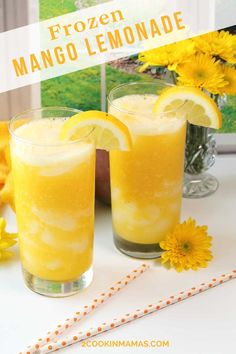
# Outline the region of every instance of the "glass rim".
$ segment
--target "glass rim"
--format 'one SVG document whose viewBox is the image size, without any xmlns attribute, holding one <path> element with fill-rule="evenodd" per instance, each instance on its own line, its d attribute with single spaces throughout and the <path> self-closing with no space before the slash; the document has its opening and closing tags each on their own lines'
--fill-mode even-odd
<svg viewBox="0 0 236 354">
<path fill-rule="evenodd" d="M 138 112 L 134 110 L 126 110 L 121 108 L 117 105 L 114 104 L 114 100 L 111 99 L 111 97 L 114 93 L 115 92 L 125 87 L 131 87 L 137 85 L 137 86 L 140 85 L 158 86 L 158 82 L 163 84 L 163 86 L 172 87 L 176 85 L 170 83 L 166 83 L 165 81 L 159 79 L 155 79 L 155 82 L 144 81 L 140 82 L 138 81 L 127 83 L 125 83 L 118 85 L 111 89 L 107 97 L 107 99 L 108 103 L 112 106 L 118 111 L 131 115 L 137 115 Z M 169 111 L 167 112 L 163 112 L 163 114 L 157 114 L 160 116 L 164 115 L 163 116 L 167 113 L 169 113 L 173 111 Z M 142 114 L 143 116 L 148 115 L 146 114 Z"/>
<path fill-rule="evenodd" d="M 12 128 L 12 126 L 21 116 L 29 114 L 32 112 L 51 111 L 68 111 L 73 112 L 77 114 L 84 111 L 78 109 L 61 106 L 50 106 L 46 107 L 42 107 L 34 108 L 29 109 L 17 114 L 10 119 L 8 123 L 8 129 L 10 134 L 12 138 L 17 140 L 21 142 L 22 143 L 33 146 L 42 147 L 57 147 L 61 146 L 72 145 L 81 142 L 83 142 L 85 138 L 89 137 L 93 130 L 93 127 L 91 130 L 88 134 L 79 139 L 74 140 L 70 141 L 63 141 L 58 143 L 52 144 L 50 144 L 36 143 L 28 139 L 24 138 L 21 137 L 16 134 Z M 39 120 L 42 119 L 46 119 L 41 117 Z M 33 118 L 32 116 L 32 120 L 33 122 Z M 50 117 L 47 118 L 50 119 Z M 60 119 L 59 116 L 58 119 Z"/>
</svg>

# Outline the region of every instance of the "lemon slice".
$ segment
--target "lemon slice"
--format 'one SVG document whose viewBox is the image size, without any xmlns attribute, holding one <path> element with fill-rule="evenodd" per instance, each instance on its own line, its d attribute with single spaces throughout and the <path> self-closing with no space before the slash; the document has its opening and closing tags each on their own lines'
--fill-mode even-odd
<svg viewBox="0 0 236 354">
<path fill-rule="evenodd" d="M 158 98 L 155 104 L 152 112 L 156 115 L 165 113 L 165 118 L 184 118 L 191 123 L 195 125 L 213 128 L 218 130 L 222 125 L 222 119 L 221 114 L 215 102 L 207 95 L 198 88 L 186 87 L 172 87 L 165 90 L 161 94 Z"/>
<path fill-rule="evenodd" d="M 125 125 L 119 120 L 113 116 L 107 113 L 99 111 L 92 110 L 92 111 L 81 112 L 69 118 L 64 124 L 61 131 L 60 138 L 65 141 L 72 140 L 76 140 L 82 138 L 86 138 L 87 140 L 94 141 L 96 148 L 105 150 L 109 151 L 114 150 L 130 150 L 132 143 L 132 139 L 129 131 L 126 125 Z"/>
</svg>

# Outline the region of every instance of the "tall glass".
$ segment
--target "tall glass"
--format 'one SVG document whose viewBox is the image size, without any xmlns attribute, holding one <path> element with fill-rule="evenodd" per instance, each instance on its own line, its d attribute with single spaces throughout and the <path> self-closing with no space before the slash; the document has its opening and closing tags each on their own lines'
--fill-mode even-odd
<svg viewBox="0 0 236 354">
<path fill-rule="evenodd" d="M 54 297 L 60 297 L 73 294 L 89 285 L 92 279 L 93 240 L 94 224 L 94 191 L 95 169 L 95 149 L 93 144 L 83 139 L 71 142 L 62 142 L 59 137 L 62 126 L 65 120 L 79 111 L 67 108 L 54 107 L 38 109 L 25 112 L 12 119 L 10 123 L 11 141 L 11 153 L 15 196 L 16 212 L 20 243 L 20 254 L 24 278 L 28 287 L 34 291 L 41 294 Z"/>
<path fill-rule="evenodd" d="M 156 83 L 133 83 L 116 87 L 110 93 L 108 98 L 109 108 L 109 113 L 115 116 L 128 126 L 133 136 L 133 145 L 132 150 L 127 152 L 115 151 L 110 153 L 111 188 L 112 200 L 112 211 L 114 242 L 117 248 L 127 255 L 140 258 L 154 258 L 160 256 L 159 242 L 164 238 L 167 233 L 171 232 L 180 219 L 184 160 L 184 151 L 186 131 L 186 124 L 184 119 L 176 118 L 169 119 L 164 116 L 156 116 L 153 112 L 153 108 L 160 92 L 165 88 L 165 83 L 157 80 Z"/>
</svg>

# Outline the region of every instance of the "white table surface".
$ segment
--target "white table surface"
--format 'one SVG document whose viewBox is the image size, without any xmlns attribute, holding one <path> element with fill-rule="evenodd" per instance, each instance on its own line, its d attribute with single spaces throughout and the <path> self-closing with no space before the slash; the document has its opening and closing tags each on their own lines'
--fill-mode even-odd
<svg viewBox="0 0 236 354">
<path fill-rule="evenodd" d="M 22 278 L 17 247 L 15 245 L 15 256 L 13 260 L 0 264 L 0 354 L 16 354 L 63 320 L 79 309 L 121 277 L 138 265 L 141 261 L 129 258 L 118 252 L 113 245 L 112 237 L 110 209 L 101 205 L 96 208 L 94 280 L 89 288 L 74 296 L 62 299 L 47 298 L 33 293 L 26 288 Z M 211 279 L 211 278 L 236 268 L 236 156 L 218 157 L 217 162 L 211 171 L 219 180 L 221 188 L 212 196 L 204 199 L 183 201 L 183 220 L 189 216 L 196 217 L 198 224 L 208 224 L 210 234 L 214 236 L 213 247 L 214 259 L 207 268 L 196 272 L 190 271 L 178 274 L 173 270 L 167 270 L 151 260 L 152 268 L 128 286 L 79 324 L 80 328 L 85 329 L 128 312 L 137 308 L 169 296 L 183 290 Z M 168 340 L 171 346 L 160 348 L 127 348 L 81 347 L 80 343 L 61 350 L 62 354 L 93 353 L 141 353 L 192 354 L 236 354 L 235 340 L 236 336 L 236 279 L 222 285 L 184 301 L 98 336 L 92 340 Z M 14 216 L 7 207 L 3 212 L 8 221 L 8 229 L 14 231 L 16 227 Z"/>
</svg>

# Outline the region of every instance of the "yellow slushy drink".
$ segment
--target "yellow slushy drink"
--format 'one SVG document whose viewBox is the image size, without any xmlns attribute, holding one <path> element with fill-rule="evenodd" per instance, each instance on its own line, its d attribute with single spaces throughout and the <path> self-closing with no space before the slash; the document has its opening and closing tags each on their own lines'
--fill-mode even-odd
<svg viewBox="0 0 236 354">
<path fill-rule="evenodd" d="M 11 127 L 12 133 L 11 152 L 15 193 L 16 212 L 20 241 L 20 254 L 26 283 L 31 289 L 44 295 L 59 296 L 69 295 L 76 292 L 90 283 L 92 278 L 93 239 L 94 219 L 94 185 L 95 151 L 93 144 L 83 141 L 76 141 L 65 143 L 60 141 L 59 136 L 66 117 L 75 114 L 74 110 L 57 110 L 54 117 L 39 118 L 40 110 L 30 112 L 27 116 L 36 115 L 37 119 L 22 117 L 12 122 Z"/>
<path fill-rule="evenodd" d="M 134 257 L 149 258 L 157 257 L 160 253 L 159 243 L 175 226 L 179 222 L 181 209 L 182 189 L 186 127 L 185 119 L 167 119 L 163 116 L 157 117 L 152 111 L 157 98 L 158 85 L 131 84 L 114 89 L 109 96 L 109 113 L 118 118 L 129 127 L 133 137 L 133 145 L 132 150 L 127 152 L 113 151 L 110 154 L 111 184 L 112 198 L 112 211 L 114 238 L 116 246 L 123 252 Z"/>
</svg>

